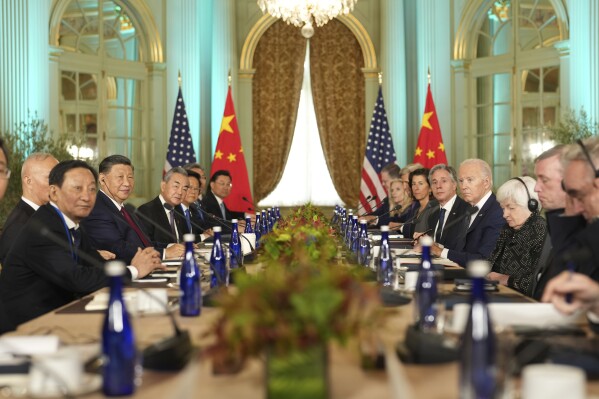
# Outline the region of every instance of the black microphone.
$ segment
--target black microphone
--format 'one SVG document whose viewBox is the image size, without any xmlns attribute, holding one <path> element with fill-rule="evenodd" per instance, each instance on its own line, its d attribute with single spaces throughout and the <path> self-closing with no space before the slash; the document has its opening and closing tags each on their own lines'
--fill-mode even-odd
<svg viewBox="0 0 599 399">
<path fill-rule="evenodd" d="M 247 209 L 253 212 L 254 211 L 254 207 L 252 202 L 248 200 L 245 196 L 241 196 L 242 200 L 250 204 L 252 206 Z"/>
<path fill-rule="evenodd" d="M 374 215 L 376 211 L 381 207 L 377 205 L 375 205 L 372 209 L 372 211 L 368 213 L 359 216 L 370 216 Z M 382 201 L 380 205 L 385 204 Z"/>
<path fill-rule="evenodd" d="M 411 224 L 412 223 L 417 219 L 428 209 L 432 207 L 432 203 L 430 200 L 425 207 L 421 212 L 417 212 L 409 219 L 401 225 L 389 230 L 398 230 L 400 229 L 407 224 Z"/>
<path fill-rule="evenodd" d="M 231 230 L 232 224 L 231 222 L 225 219 L 220 218 L 208 212 L 201 208 L 198 208 L 198 210 L 208 216 L 208 217 L 213 219 L 223 227 L 225 227 L 230 230 Z M 239 236 L 248 242 L 251 252 L 254 252 L 255 249 L 250 240 L 241 233 L 240 232 Z"/>
<path fill-rule="evenodd" d="M 448 228 L 452 227 L 463 220 L 467 217 L 469 217 L 478 211 L 480 209 L 476 206 L 472 206 L 468 208 L 467 208 L 464 214 L 461 215 L 455 219 L 448 223 L 443 227 L 444 230 Z"/>
<path fill-rule="evenodd" d="M 135 208 L 134 213 L 134 215 L 142 219 L 143 221 L 148 223 L 158 230 L 162 233 L 174 239 L 173 242 L 175 243 L 177 242 L 176 237 L 174 237 L 172 231 L 170 231 L 166 229 L 160 225 L 155 221 L 141 212 L 140 212 L 138 208 Z"/>
<path fill-rule="evenodd" d="M 194 351 L 188 331 L 180 329 L 172 311 L 166 304 L 156 298 L 151 292 L 140 287 L 136 288 L 143 291 L 151 298 L 161 305 L 170 319 L 175 332 L 174 336 L 169 337 L 149 346 L 143 350 L 143 366 L 149 369 L 165 371 L 180 370 L 188 363 Z M 40 233 L 64 249 L 71 250 L 70 244 L 63 238 L 58 236 L 45 226 L 41 226 Z M 83 251 L 78 251 L 78 255 L 81 259 L 94 266 L 103 269 L 104 265 L 103 263 Z"/>
<path fill-rule="evenodd" d="M 374 196 L 370 195 L 365 199 L 367 204 L 377 199 L 377 197 L 375 194 Z M 361 205 L 357 208 L 356 213 L 357 213 L 362 209 L 364 208 L 365 204 L 359 204 Z M 366 216 L 364 215 L 363 215 L 361 216 Z"/>
<path fill-rule="evenodd" d="M 399 204 L 393 208 L 389 210 L 389 211 L 382 214 L 377 217 L 380 219 L 382 217 L 387 215 L 393 212 L 401 210 L 402 206 Z"/>
</svg>

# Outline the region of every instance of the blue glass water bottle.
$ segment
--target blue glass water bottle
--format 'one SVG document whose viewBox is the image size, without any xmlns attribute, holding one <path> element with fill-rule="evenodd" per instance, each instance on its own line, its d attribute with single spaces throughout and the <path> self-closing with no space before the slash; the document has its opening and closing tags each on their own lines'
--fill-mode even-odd
<svg viewBox="0 0 599 399">
<path fill-rule="evenodd" d="M 496 339 L 489 313 L 484 287 L 484 278 L 491 270 L 489 262 L 482 260 L 477 260 L 469 263 L 467 268 L 472 281 L 471 307 L 466 326 L 461 340 L 460 379 L 460 399 L 492 399 L 496 392 Z"/>
<path fill-rule="evenodd" d="M 339 209 L 339 205 L 335 205 L 335 206 L 332 218 L 331 219 L 331 225 L 333 226 L 337 224 Z"/>
<path fill-rule="evenodd" d="M 251 218 L 250 216 L 246 216 L 245 219 L 245 226 L 244 233 L 247 234 L 253 234 L 254 232 L 251 223 Z"/>
<path fill-rule="evenodd" d="M 346 220 L 346 225 L 344 233 L 344 240 L 345 244 L 349 249 L 351 245 L 351 235 L 353 224 L 353 211 L 349 210 Z"/>
<path fill-rule="evenodd" d="M 214 241 L 210 259 L 210 263 L 212 274 L 210 288 L 226 286 L 227 284 L 227 275 L 226 260 L 221 241 L 221 227 L 218 226 L 213 227 Z"/>
<path fill-rule="evenodd" d="M 126 270 L 125 265 L 122 261 L 111 261 L 106 263 L 105 271 L 109 279 L 110 292 L 108 305 L 102 331 L 102 350 L 104 361 L 102 372 L 103 376 L 103 393 L 107 396 L 115 396 L 132 395 L 135 390 L 135 371 L 137 359 L 137 355 L 133 331 L 129 319 L 122 293 L 122 278 Z"/>
<path fill-rule="evenodd" d="M 391 286 L 393 281 L 393 267 L 390 249 L 389 240 L 389 227 L 386 225 L 380 227 L 381 235 L 381 241 L 378 266 L 377 271 L 377 279 L 379 283 L 383 286 Z"/>
<path fill-rule="evenodd" d="M 255 235 L 256 237 L 255 248 L 258 249 L 260 245 L 259 241 L 262 235 L 261 214 L 259 211 L 256 211 L 256 216 L 254 228 Z"/>
<path fill-rule="evenodd" d="M 201 312 L 202 300 L 199 269 L 195 258 L 193 245 L 195 238 L 195 234 L 185 234 L 183 237 L 185 244 L 185 255 L 180 272 L 180 288 L 181 292 L 180 303 L 180 315 L 190 317 L 199 316 Z"/>
<path fill-rule="evenodd" d="M 339 225 L 339 232 L 343 240 L 345 240 L 345 233 L 347 221 L 346 218 L 346 211 L 344 207 L 343 210 L 340 216 Z"/>
<path fill-rule="evenodd" d="M 352 222 L 351 240 L 351 244 L 350 248 L 351 252 L 355 254 L 357 257 L 359 245 L 358 239 L 359 235 L 358 216 L 354 214 Z"/>
<path fill-rule="evenodd" d="M 231 238 L 229 246 L 230 254 L 230 269 L 236 268 L 240 266 L 239 264 L 241 261 L 241 246 L 239 234 L 238 229 L 238 219 L 232 219 Z"/>
<path fill-rule="evenodd" d="M 367 267 L 369 266 L 370 250 L 370 243 L 368 238 L 367 227 L 367 221 L 363 219 L 360 222 L 359 248 L 358 253 L 358 261 L 360 265 Z"/>
<path fill-rule="evenodd" d="M 266 210 L 263 210 L 261 211 L 262 235 L 268 234 L 270 232 L 269 227 L 267 214 Z"/>
<path fill-rule="evenodd" d="M 417 311 L 418 323 L 421 330 L 430 330 L 436 328 L 437 316 L 436 302 L 438 296 L 437 283 L 434 269 L 431 261 L 430 248 L 433 243 L 432 237 L 427 236 L 423 236 L 420 241 L 422 246 L 422 256 L 415 292 L 415 302 L 417 306 Z"/>
</svg>

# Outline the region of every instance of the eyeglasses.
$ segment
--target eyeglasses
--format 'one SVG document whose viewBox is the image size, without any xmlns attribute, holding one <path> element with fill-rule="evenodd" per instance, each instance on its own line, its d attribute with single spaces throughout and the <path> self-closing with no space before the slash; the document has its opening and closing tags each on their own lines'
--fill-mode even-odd
<svg viewBox="0 0 599 399">
<path fill-rule="evenodd" d="M 9 179 L 11 175 L 11 170 L 7 168 L 5 169 L 0 169 L 0 179 Z"/>
<path fill-rule="evenodd" d="M 599 171 L 595 166 L 589 153 L 587 149 L 580 138 L 576 142 L 581 148 L 585 156 L 593 170 L 595 174 L 595 178 L 599 178 Z"/>
<path fill-rule="evenodd" d="M 223 187 L 230 187 L 228 188 L 232 187 L 232 183 L 226 183 L 220 182 L 216 182 L 217 185 Z"/>
</svg>

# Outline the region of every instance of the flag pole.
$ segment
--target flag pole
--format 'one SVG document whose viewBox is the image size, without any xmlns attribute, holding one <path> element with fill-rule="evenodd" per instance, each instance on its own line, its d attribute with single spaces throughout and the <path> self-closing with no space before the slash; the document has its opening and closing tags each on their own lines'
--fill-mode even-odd
<svg viewBox="0 0 599 399">
<path fill-rule="evenodd" d="M 378 80 L 379 86 L 382 86 L 382 76 L 383 76 L 382 72 L 379 72 L 378 75 Z"/>
<path fill-rule="evenodd" d="M 228 75 L 228 79 L 227 77 L 228 82 L 228 86 L 231 87 L 232 80 L 231 71 L 229 68 Z"/>
<path fill-rule="evenodd" d="M 430 65 L 428 68 L 427 77 L 428 83 L 430 86 L 431 80 Z"/>
<path fill-rule="evenodd" d="M 182 85 L 182 82 L 181 73 L 179 69 L 178 74 L 178 85 L 180 89 Z"/>
</svg>

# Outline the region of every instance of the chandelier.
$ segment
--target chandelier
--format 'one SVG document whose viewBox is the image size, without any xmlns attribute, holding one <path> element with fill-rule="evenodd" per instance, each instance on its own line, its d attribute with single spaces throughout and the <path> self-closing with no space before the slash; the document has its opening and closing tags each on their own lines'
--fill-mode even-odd
<svg viewBox="0 0 599 399">
<path fill-rule="evenodd" d="M 302 28 L 302 34 L 306 37 L 311 37 L 314 31 L 312 25 L 313 21 L 318 27 L 322 26 L 332 19 L 342 14 L 348 14 L 352 11 L 357 0 L 258 0 L 257 2 L 263 13 L 267 13 L 288 23 Z"/>
</svg>

